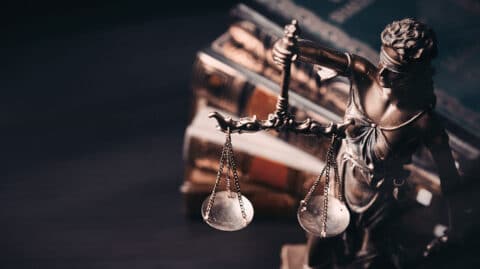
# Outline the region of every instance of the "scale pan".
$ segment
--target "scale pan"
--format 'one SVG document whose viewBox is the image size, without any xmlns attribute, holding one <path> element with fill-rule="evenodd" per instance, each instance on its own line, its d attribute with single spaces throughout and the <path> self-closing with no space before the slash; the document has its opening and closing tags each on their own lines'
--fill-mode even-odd
<svg viewBox="0 0 480 269">
<path fill-rule="evenodd" d="M 345 204 L 333 196 L 328 196 L 327 222 L 326 229 L 326 235 L 322 236 L 322 216 L 324 197 L 323 195 L 315 195 L 317 196 L 312 196 L 309 202 L 306 206 L 306 210 L 302 211 L 302 206 L 300 206 L 297 212 L 297 216 L 300 226 L 307 232 L 319 237 L 333 237 L 343 232 L 347 227 L 350 221 L 350 214 Z"/>
<path fill-rule="evenodd" d="M 252 221 L 254 213 L 253 207 L 250 201 L 246 197 L 242 195 L 242 199 L 246 215 L 246 219 L 243 218 L 237 194 L 238 193 L 225 191 L 221 191 L 216 193 L 215 199 L 209 214 L 208 220 L 206 216 L 207 207 L 209 202 L 210 196 L 205 199 L 202 205 L 201 211 L 204 221 L 212 227 L 219 230 L 226 231 L 236 231 L 244 228 Z"/>
</svg>

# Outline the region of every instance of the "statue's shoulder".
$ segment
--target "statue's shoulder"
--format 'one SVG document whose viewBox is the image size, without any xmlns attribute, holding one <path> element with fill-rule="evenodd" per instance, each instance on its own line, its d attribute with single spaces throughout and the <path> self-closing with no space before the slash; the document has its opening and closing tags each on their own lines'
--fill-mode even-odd
<svg viewBox="0 0 480 269">
<path fill-rule="evenodd" d="M 350 54 L 351 60 L 350 68 L 350 72 L 356 77 L 365 79 L 374 80 L 377 73 L 377 67 L 372 63 L 370 61 L 363 57 L 355 54 Z"/>
</svg>

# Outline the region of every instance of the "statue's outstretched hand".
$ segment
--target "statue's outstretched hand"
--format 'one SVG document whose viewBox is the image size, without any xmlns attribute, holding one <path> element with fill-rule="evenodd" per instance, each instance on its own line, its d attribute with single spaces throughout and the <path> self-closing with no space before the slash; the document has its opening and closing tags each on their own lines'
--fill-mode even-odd
<svg viewBox="0 0 480 269">
<path fill-rule="evenodd" d="M 288 62 L 294 62 L 297 57 L 297 55 L 296 48 L 291 46 L 291 45 L 285 43 L 285 39 L 284 38 L 280 38 L 280 39 L 276 41 L 273 47 L 272 52 L 272 57 L 274 62 L 282 69 L 286 66 Z"/>
</svg>

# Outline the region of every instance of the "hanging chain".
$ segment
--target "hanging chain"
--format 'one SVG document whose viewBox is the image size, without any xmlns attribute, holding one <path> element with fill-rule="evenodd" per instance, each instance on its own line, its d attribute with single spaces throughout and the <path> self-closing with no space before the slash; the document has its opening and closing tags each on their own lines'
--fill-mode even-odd
<svg viewBox="0 0 480 269">
<path fill-rule="evenodd" d="M 223 147 L 220 159 L 219 169 L 217 173 L 216 180 L 209 199 L 206 211 L 205 219 L 208 220 L 210 216 L 210 212 L 212 207 L 213 206 L 216 195 L 216 191 L 220 182 L 224 167 L 224 162 L 227 154 L 228 157 L 228 140 L 229 134 L 230 132 L 228 130 L 226 142 Z"/>
<path fill-rule="evenodd" d="M 323 205 L 323 209 L 321 213 L 322 227 L 321 233 L 321 237 L 326 237 L 328 209 L 329 198 L 330 180 L 330 169 L 332 165 L 334 154 L 333 155 L 335 140 L 335 135 L 333 135 L 329 149 L 327 153 L 327 161 L 325 175 L 325 181 L 323 194 L 324 198 Z"/>
<path fill-rule="evenodd" d="M 228 134 L 230 130 L 229 128 L 227 131 L 228 132 L 226 138 L 226 143 L 224 147 L 226 152 L 227 168 L 226 175 L 225 173 L 226 179 L 225 177 L 226 183 L 226 189 L 228 193 L 228 197 L 230 198 L 232 197 L 231 190 L 231 179 L 230 175 L 233 174 L 232 171 L 232 165 L 230 159 L 230 150 L 229 150 L 231 142 L 231 138 L 229 134 Z"/>
<path fill-rule="evenodd" d="M 239 203 L 241 211 L 242 216 L 245 221 L 247 221 L 247 217 L 242 198 L 242 196 L 240 188 L 239 178 L 237 172 L 236 164 L 235 159 L 233 153 L 233 146 L 231 142 L 230 132 L 228 132 L 228 139 L 227 137 L 229 155 L 230 163 L 229 165 L 231 166 L 233 174 L 235 187 L 236 187 L 237 196 Z"/>
<path fill-rule="evenodd" d="M 316 179 L 306 195 L 304 199 L 300 201 L 301 206 L 302 206 L 301 210 L 304 211 L 306 210 L 306 206 L 309 202 L 313 193 L 316 189 L 320 182 L 322 177 L 325 172 L 326 168 L 326 166 L 325 166 L 318 177 Z"/>
<path fill-rule="evenodd" d="M 237 171 L 235 159 L 233 153 L 233 147 L 231 141 L 231 136 L 230 129 L 228 129 L 226 135 L 226 140 L 221 153 L 220 162 L 219 168 L 214 186 L 208 202 L 205 219 L 209 219 L 211 209 L 214 203 L 215 198 L 217 189 L 220 183 L 221 177 L 223 173 L 225 163 L 225 159 L 227 161 L 226 182 L 226 186 L 228 193 L 228 197 L 231 197 L 231 184 L 230 173 L 233 174 L 234 184 L 235 184 L 236 192 L 240 207 L 242 216 L 245 221 L 247 220 L 247 217 L 242 198 L 240 187 L 239 179 Z"/>
<path fill-rule="evenodd" d="M 343 201 L 343 197 L 342 193 L 343 185 L 339 177 L 338 169 L 338 165 L 336 161 L 335 150 L 336 150 L 337 138 L 335 135 L 332 135 L 331 142 L 326 155 L 326 164 L 320 174 L 316 179 L 304 198 L 300 203 L 301 209 L 302 212 L 307 210 L 307 206 L 314 192 L 318 186 L 322 178 L 325 174 L 325 182 L 323 192 L 323 208 L 321 214 L 321 237 L 326 237 L 328 209 L 330 184 L 330 170 L 332 166 L 334 170 L 334 174 L 335 194 L 340 199 L 338 200 Z"/>
<path fill-rule="evenodd" d="M 333 161 L 333 165 L 335 176 L 334 180 L 335 180 L 337 195 L 336 195 L 338 199 L 342 202 L 344 202 L 343 195 L 343 183 L 340 179 L 339 175 L 338 164 L 336 160 L 336 156 L 334 154 L 333 158 L 332 163 Z M 335 147 L 337 146 L 336 144 Z M 337 140 L 336 142 L 338 142 Z"/>
</svg>

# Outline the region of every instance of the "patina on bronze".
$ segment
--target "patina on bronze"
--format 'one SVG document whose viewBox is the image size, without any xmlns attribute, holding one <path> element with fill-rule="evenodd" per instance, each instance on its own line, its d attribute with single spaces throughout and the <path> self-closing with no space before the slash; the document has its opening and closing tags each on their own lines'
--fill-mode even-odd
<svg viewBox="0 0 480 269">
<path fill-rule="evenodd" d="M 283 66 L 288 65 L 291 53 L 297 55 L 297 59 L 334 70 L 340 75 L 347 77 L 351 83 L 348 104 L 344 117 L 345 121 L 354 121 L 354 125 L 347 127 L 345 138 L 336 157 L 339 164 L 339 175 L 344 184 L 344 194 L 352 218 L 346 232 L 334 240 L 330 240 L 328 245 L 317 237 L 310 237 L 309 244 L 308 265 L 313 266 L 355 265 L 359 268 L 398 268 L 401 263 L 401 250 L 396 248 L 395 243 L 388 240 L 394 232 L 389 229 L 392 217 L 398 209 L 403 186 L 408 175 L 402 166 L 411 162 L 412 153 L 422 144 L 428 147 L 436 163 L 441 181 L 442 192 L 447 195 L 459 186 L 460 181 L 448 143 L 448 137 L 442 125 L 433 112 L 435 101 L 432 78 L 433 72 L 431 62 L 437 53 L 435 34 L 428 26 L 414 19 L 406 19 L 389 24 L 381 34 L 382 44 L 379 64 L 375 65 L 358 55 L 339 52 L 326 48 L 307 40 L 299 40 L 293 48 L 285 53 L 285 48 L 280 40 L 274 45 L 273 58 L 278 65 Z M 327 250 L 335 250 L 335 255 L 322 255 Z"/>
</svg>

